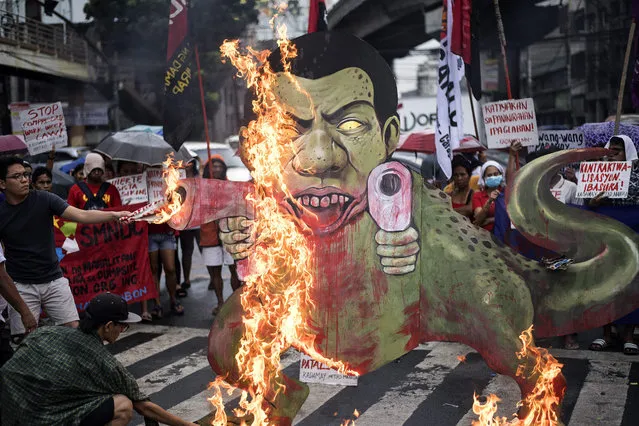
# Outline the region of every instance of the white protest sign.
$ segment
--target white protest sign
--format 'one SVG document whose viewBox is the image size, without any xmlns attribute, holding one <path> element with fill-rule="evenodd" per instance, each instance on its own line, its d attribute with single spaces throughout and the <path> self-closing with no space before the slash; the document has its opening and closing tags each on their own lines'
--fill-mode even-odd
<svg viewBox="0 0 639 426">
<path fill-rule="evenodd" d="M 20 113 L 29 109 L 31 105 L 27 102 L 16 102 L 9 104 L 9 106 L 11 121 L 12 134 L 17 135 L 21 135 L 24 133 L 22 129 L 22 122 L 20 117 Z"/>
<path fill-rule="evenodd" d="M 580 166 L 577 192 L 576 198 L 593 198 L 604 191 L 606 197 L 611 198 L 627 198 L 632 164 L 632 162 L 582 162 Z"/>
<path fill-rule="evenodd" d="M 488 148 L 508 148 L 512 142 L 519 141 L 524 146 L 533 146 L 539 144 L 537 125 L 533 99 L 531 98 L 524 98 L 526 99 L 509 100 L 490 103 L 483 105 L 483 118 L 485 126 Z"/>
<path fill-rule="evenodd" d="M 163 170 L 160 168 L 150 168 L 145 171 L 147 186 L 148 200 L 149 204 L 156 202 L 165 198 L 165 194 L 166 188 L 164 184 L 163 174 Z"/>
<path fill-rule="evenodd" d="M 302 353 L 300 363 L 300 375 L 299 380 L 308 383 L 318 383 L 334 385 L 349 386 L 357 386 L 358 378 L 357 376 L 350 376 L 344 375 L 316 360 Z"/>
<path fill-rule="evenodd" d="M 53 147 L 57 148 L 67 146 L 68 140 L 62 105 L 58 102 L 33 108 L 20 112 L 20 118 L 25 139 L 30 154 L 34 155 L 45 152 L 51 151 Z"/>
<path fill-rule="evenodd" d="M 539 141 L 538 145 L 534 147 L 533 151 L 538 151 L 553 148 L 557 148 L 562 150 L 584 148 L 586 147 L 583 133 L 579 130 L 561 130 L 557 131 L 539 131 Z"/>
<path fill-rule="evenodd" d="M 123 205 L 127 205 L 139 203 L 146 203 L 148 200 L 148 191 L 146 178 L 146 174 L 137 174 L 137 175 L 118 177 L 108 181 L 118 189 Z"/>
</svg>

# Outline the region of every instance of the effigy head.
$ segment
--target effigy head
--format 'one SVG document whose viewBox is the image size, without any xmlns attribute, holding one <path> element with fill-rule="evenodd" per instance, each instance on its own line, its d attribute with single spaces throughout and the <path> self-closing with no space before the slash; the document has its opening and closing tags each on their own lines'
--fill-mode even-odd
<svg viewBox="0 0 639 426">
<path fill-rule="evenodd" d="M 268 61 L 273 71 L 277 73 L 277 83 L 273 91 L 276 98 L 284 107 L 295 126 L 294 149 L 288 158 L 283 159 L 283 180 L 295 200 L 289 200 L 284 204 L 288 210 L 306 223 L 317 234 L 327 234 L 333 232 L 365 210 L 367 205 L 367 179 L 374 168 L 388 159 L 396 147 L 399 136 L 399 120 L 397 114 L 397 89 L 392 71 L 380 54 L 368 44 L 353 35 L 327 32 L 307 34 L 292 41 L 298 52 L 297 57 L 290 59 L 292 79 L 284 73 L 279 49 L 270 54 Z"/>
</svg>

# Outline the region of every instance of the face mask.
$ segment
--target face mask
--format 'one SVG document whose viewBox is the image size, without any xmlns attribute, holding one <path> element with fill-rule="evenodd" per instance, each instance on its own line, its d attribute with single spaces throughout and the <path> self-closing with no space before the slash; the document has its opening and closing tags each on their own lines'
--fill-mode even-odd
<svg viewBox="0 0 639 426">
<path fill-rule="evenodd" d="M 496 188 L 502 183 L 503 177 L 500 175 L 497 176 L 491 176 L 485 179 L 485 183 L 487 187 L 492 188 Z"/>
</svg>

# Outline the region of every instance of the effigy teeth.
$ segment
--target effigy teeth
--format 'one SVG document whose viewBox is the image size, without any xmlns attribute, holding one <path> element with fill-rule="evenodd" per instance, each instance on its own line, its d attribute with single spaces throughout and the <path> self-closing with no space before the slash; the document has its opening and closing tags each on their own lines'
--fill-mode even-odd
<svg viewBox="0 0 639 426">
<path fill-rule="evenodd" d="M 152 203 L 148 204 L 133 212 L 127 218 L 128 221 L 140 221 L 153 222 L 158 219 L 157 213 L 159 213 L 164 207 L 168 206 L 168 202 L 164 200 L 159 200 Z"/>
</svg>

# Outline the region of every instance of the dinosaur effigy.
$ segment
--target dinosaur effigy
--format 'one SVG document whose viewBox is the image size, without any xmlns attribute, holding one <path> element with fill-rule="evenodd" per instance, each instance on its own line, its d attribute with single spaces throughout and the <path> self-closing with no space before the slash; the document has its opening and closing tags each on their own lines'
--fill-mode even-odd
<svg viewBox="0 0 639 426">
<path fill-rule="evenodd" d="M 250 70 L 248 85 L 255 92 L 254 119 L 242 133 L 241 157 L 254 172 L 254 184 L 186 179 L 182 184 L 183 209 L 169 222 L 178 229 L 220 219 L 221 239 L 237 260 L 249 263 L 247 283 L 223 305 L 210 331 L 208 358 L 213 369 L 230 384 L 247 391 L 262 409 L 262 418 L 254 413 L 254 424 L 290 425 L 308 394 L 307 385 L 268 368 L 291 345 L 348 373 L 361 375 L 381 367 L 427 341 L 456 341 L 476 349 L 494 371 L 515 378 L 524 398 L 532 393 L 540 377 L 532 355 L 521 354 L 520 334 L 534 324 L 535 337 L 563 335 L 606 324 L 639 306 L 639 240 L 634 232 L 616 221 L 560 204 L 548 191 L 550 179 L 562 164 L 601 157 L 606 150 L 588 149 L 548 155 L 524 167 L 509 186 L 508 208 L 513 224 L 532 241 L 576 260 L 564 271 L 550 271 L 495 241 L 487 231 L 476 227 L 452 209 L 450 200 L 443 192 L 425 185 L 421 177 L 389 159 L 398 142 L 397 92 L 392 72 L 381 56 L 370 46 L 351 35 L 318 32 L 293 40 L 293 45 L 283 44 L 268 56 L 255 53 L 258 70 L 233 50 L 224 52 L 245 76 Z M 559 403 L 567 384 L 559 373 L 552 380 Z M 266 151 L 259 148 L 265 143 L 272 143 Z"/>
</svg>

